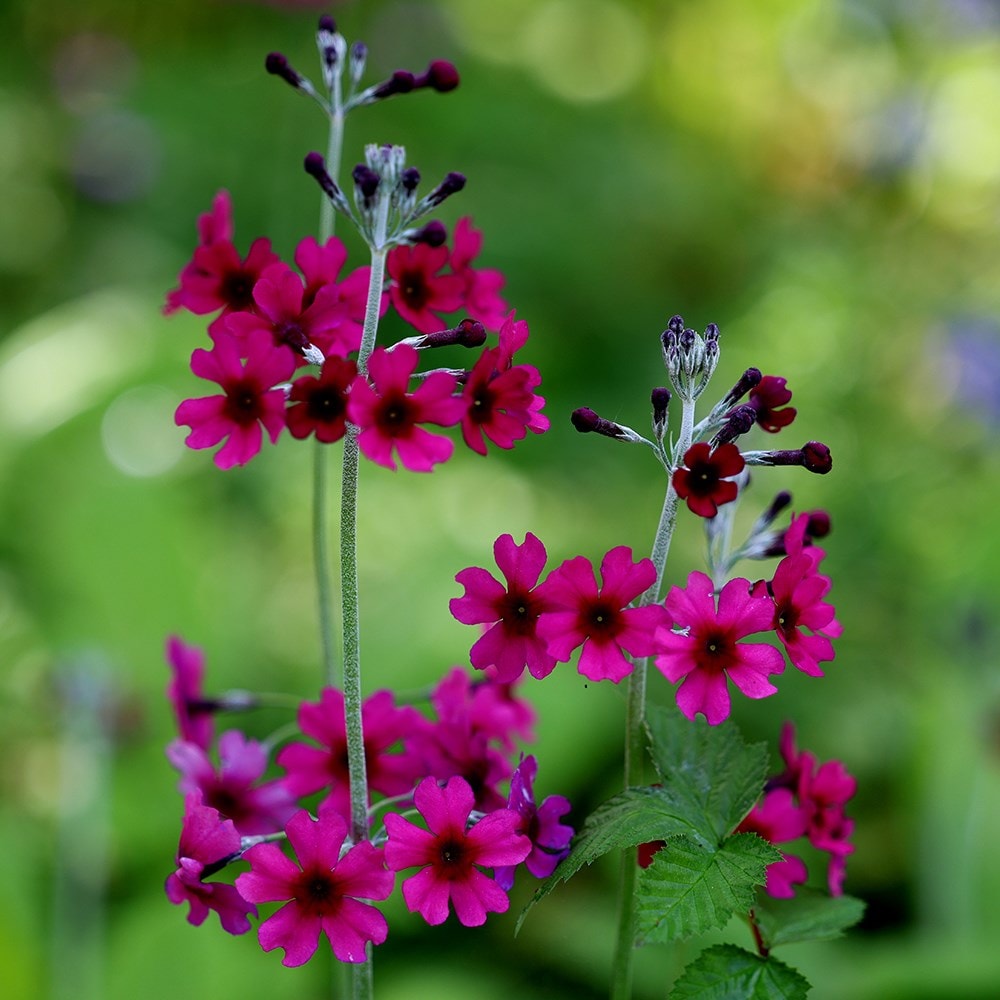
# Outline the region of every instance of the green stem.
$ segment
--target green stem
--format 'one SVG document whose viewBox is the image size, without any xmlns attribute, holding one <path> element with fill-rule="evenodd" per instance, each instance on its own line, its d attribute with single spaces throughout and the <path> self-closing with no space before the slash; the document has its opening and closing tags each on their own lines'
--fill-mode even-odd
<svg viewBox="0 0 1000 1000">
<path fill-rule="evenodd" d="M 634 947 L 636 934 L 635 891 L 638 869 L 634 850 L 626 850 L 622 858 L 619 888 L 619 920 L 612 974 L 611 993 L 612 1000 L 627 1000 L 631 996 Z M 646 750 L 644 720 L 649 658 L 637 662 L 628 683 L 624 764 L 625 788 L 640 786 L 643 782 Z M 668 475 L 668 483 L 651 554 L 657 577 L 640 599 L 639 606 L 649 606 L 660 601 L 665 569 L 676 521 L 679 499 Z M 694 402 L 684 400 L 680 433 L 673 457 L 674 467 L 690 446 L 693 433 Z"/>
</svg>

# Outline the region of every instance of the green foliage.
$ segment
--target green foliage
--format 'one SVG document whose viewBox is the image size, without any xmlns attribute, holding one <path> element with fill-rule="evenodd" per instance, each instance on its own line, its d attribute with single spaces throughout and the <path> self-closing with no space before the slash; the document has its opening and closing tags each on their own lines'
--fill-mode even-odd
<svg viewBox="0 0 1000 1000">
<path fill-rule="evenodd" d="M 797 1000 L 806 996 L 810 987 L 808 981 L 799 973 L 773 958 L 765 959 L 732 945 L 719 945 L 706 950 L 686 968 L 676 982 L 670 995 L 673 1000 Z"/>
<path fill-rule="evenodd" d="M 650 867 L 640 874 L 637 896 L 638 935 L 640 944 L 665 943 L 724 926 L 733 913 L 749 911 L 753 904 L 756 886 L 764 882 L 767 865 L 780 859 L 780 852 L 754 834 L 738 834 L 729 838 L 716 850 L 706 849 L 688 837 L 674 837 L 656 854 Z"/>
<path fill-rule="evenodd" d="M 771 949 L 779 945 L 838 937 L 848 928 L 860 921 L 865 909 L 864 901 L 848 896 L 832 897 L 813 890 L 799 888 L 792 899 L 775 899 L 763 894 L 754 911 L 755 919 L 765 944 Z"/>
<path fill-rule="evenodd" d="M 700 718 L 693 721 L 687 719 L 676 710 L 651 705 L 646 714 L 653 762 L 668 798 L 677 812 L 687 820 L 697 838 L 710 847 L 717 846 L 748 812 L 761 793 L 768 765 L 767 748 L 762 744 L 745 745 L 737 728 L 731 723 L 713 727 Z"/>
</svg>

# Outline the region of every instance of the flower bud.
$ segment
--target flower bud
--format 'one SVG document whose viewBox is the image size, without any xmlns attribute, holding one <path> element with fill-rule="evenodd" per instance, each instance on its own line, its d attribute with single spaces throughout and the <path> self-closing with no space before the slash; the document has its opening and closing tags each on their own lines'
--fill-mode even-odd
<svg viewBox="0 0 1000 1000">
<path fill-rule="evenodd" d="M 759 384 L 763 376 L 758 368 L 751 367 L 747 369 L 720 403 L 720 408 L 728 408 L 737 402 L 748 392 Z"/>
<path fill-rule="evenodd" d="M 455 65 L 445 60 L 435 60 L 430 63 L 426 72 L 419 80 L 423 81 L 418 85 L 427 86 L 436 91 L 442 93 L 455 89 L 459 83 L 459 75 Z"/>
<path fill-rule="evenodd" d="M 440 184 L 428 194 L 425 200 L 428 208 L 437 206 L 453 194 L 462 190 L 467 182 L 465 176 L 456 172 L 450 172 Z"/>
<path fill-rule="evenodd" d="M 405 70 L 398 70 L 393 72 L 389 79 L 375 86 L 372 91 L 372 97 L 376 100 L 386 99 L 397 94 L 408 93 L 414 89 L 416 79 L 413 73 Z"/>
<path fill-rule="evenodd" d="M 278 52 L 271 52 L 265 58 L 265 68 L 268 73 L 278 76 L 284 80 L 291 86 L 296 89 L 302 88 L 305 79 L 291 67 L 286 57 Z"/>
<path fill-rule="evenodd" d="M 825 474 L 832 470 L 832 456 L 828 447 L 820 442 L 809 442 L 802 447 L 802 464 L 808 471 L 819 474 Z"/>
<path fill-rule="evenodd" d="M 651 402 L 653 409 L 652 421 L 655 435 L 658 439 L 662 439 L 668 421 L 668 407 L 671 397 L 670 391 L 665 387 L 655 387 L 651 393 Z"/>
<path fill-rule="evenodd" d="M 447 231 L 445 226 L 437 220 L 433 220 L 417 230 L 410 230 L 406 235 L 406 241 L 411 244 L 422 243 L 432 247 L 439 247 L 447 241 Z"/>
<path fill-rule="evenodd" d="M 365 69 L 368 52 L 367 46 L 363 42 L 357 41 L 351 46 L 349 62 L 349 72 L 352 83 L 356 87 L 360 81 Z"/>
<path fill-rule="evenodd" d="M 753 427 L 756 421 L 756 411 L 754 407 L 748 404 L 743 404 L 732 409 L 728 415 L 726 421 L 714 437 L 712 442 L 714 446 L 734 441 Z"/>
</svg>

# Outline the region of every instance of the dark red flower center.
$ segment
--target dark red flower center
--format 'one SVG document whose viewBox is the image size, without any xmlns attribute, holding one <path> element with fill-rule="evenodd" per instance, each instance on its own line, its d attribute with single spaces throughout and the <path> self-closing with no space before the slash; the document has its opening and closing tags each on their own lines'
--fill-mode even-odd
<svg viewBox="0 0 1000 1000">
<path fill-rule="evenodd" d="M 280 341 L 287 344 L 299 352 L 310 344 L 310 340 L 300 324 L 295 321 L 287 321 L 276 324 L 275 329 L 275 334 Z"/>
<path fill-rule="evenodd" d="M 415 311 L 421 310 L 430 298 L 430 290 L 422 271 L 406 271 L 401 276 L 399 282 L 399 290 L 402 297 L 408 306 Z"/>
<path fill-rule="evenodd" d="M 335 422 L 342 418 L 346 409 L 346 402 L 343 395 L 339 389 L 333 386 L 321 386 L 310 393 L 307 402 L 307 410 L 311 418 L 319 422 L 330 423 Z"/>
<path fill-rule="evenodd" d="M 294 898 L 307 914 L 313 916 L 321 916 L 329 914 L 336 909 L 342 897 L 332 873 L 321 869 L 304 870 L 296 880 L 293 889 Z"/>
<path fill-rule="evenodd" d="M 415 421 L 413 405 L 404 393 L 399 392 L 385 395 L 382 400 L 377 412 L 376 423 L 381 430 L 390 436 L 399 436 L 410 428 Z"/>
<path fill-rule="evenodd" d="M 699 668 L 720 672 L 732 665 L 734 654 L 733 643 L 729 636 L 724 632 L 712 630 L 706 633 L 702 638 L 698 656 Z"/>
<path fill-rule="evenodd" d="M 621 628 L 620 609 L 613 604 L 599 599 L 592 602 L 584 608 L 582 617 L 587 633 L 592 636 L 605 639 L 610 639 L 617 635 Z"/>
<path fill-rule="evenodd" d="M 441 842 L 438 849 L 441 864 L 447 874 L 457 877 L 468 868 L 469 861 L 467 855 L 467 850 L 464 840 L 452 839 L 446 839 Z"/>
<path fill-rule="evenodd" d="M 720 478 L 718 469 L 713 462 L 696 462 L 689 470 L 688 484 L 691 493 L 697 496 L 710 496 L 716 488 Z"/>
<path fill-rule="evenodd" d="M 500 603 L 500 615 L 507 632 L 511 632 L 520 636 L 533 636 L 539 614 L 538 601 L 529 593 L 518 591 L 512 591 L 507 593 Z"/>
<path fill-rule="evenodd" d="M 234 311 L 242 311 L 252 308 L 254 304 L 252 294 L 257 275 L 243 269 L 227 272 L 222 280 L 221 296 L 225 301 L 230 309 Z"/>
<path fill-rule="evenodd" d="M 492 419 L 495 401 L 495 396 L 488 385 L 484 385 L 470 397 L 467 416 L 473 423 L 482 424 L 487 423 Z"/>
<path fill-rule="evenodd" d="M 261 397 L 256 385 L 240 382 L 226 388 L 226 401 L 224 405 L 224 412 L 226 417 L 233 422 L 242 425 L 251 424 L 260 418 L 262 412 Z"/>
<path fill-rule="evenodd" d="M 795 634 L 798 623 L 798 614 L 794 604 L 790 601 L 785 601 L 776 607 L 775 620 L 776 628 L 781 634 L 787 638 L 792 638 Z"/>
</svg>

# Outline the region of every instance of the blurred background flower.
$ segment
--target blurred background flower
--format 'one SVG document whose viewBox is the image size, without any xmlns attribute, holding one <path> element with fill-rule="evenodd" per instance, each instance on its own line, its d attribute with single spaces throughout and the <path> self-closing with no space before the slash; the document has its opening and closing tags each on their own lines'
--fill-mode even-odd
<svg viewBox="0 0 1000 1000">
<path fill-rule="evenodd" d="M 462 87 L 447 97 L 424 93 L 355 112 L 348 124 L 345 164 L 359 162 L 365 141 L 402 143 L 427 179 L 459 169 L 470 182 L 440 213 L 448 226 L 467 213 L 486 234 L 481 264 L 506 273 L 505 294 L 532 328 L 528 362 L 540 368 L 552 430 L 505 455 L 462 453 L 429 477 L 364 468 L 360 517 L 365 658 L 370 686 L 431 684 L 467 655 L 470 636 L 447 612 L 458 569 L 486 562 L 496 534 L 536 532 L 554 560 L 650 544 L 665 484 L 648 454 L 573 432 L 568 414 L 581 405 L 642 430 L 651 387 L 664 382 L 657 336 L 673 313 L 722 327 L 719 394 L 750 364 L 787 379 L 798 414 L 787 448 L 822 439 L 836 456 L 833 474 L 819 479 L 796 469 L 758 470 L 742 515 L 747 525 L 779 488 L 794 492 L 794 510 L 829 509 L 835 530 L 824 543 L 842 637 L 823 681 L 785 671 L 777 697 L 734 707 L 741 728 L 774 746 L 785 718 L 821 759 L 840 758 L 858 779 L 856 841 L 845 889 L 870 903 L 863 927 L 841 941 L 788 949 L 821 998 L 982 997 L 996 991 L 1000 836 L 1000 533 L 994 516 L 1000 479 L 1000 11 L 991 0 L 709 0 L 696 4 L 655 0 L 373 0 L 332 4 L 113 0 L 9 0 L 0 11 L 0 180 L 0 827 L 0 980 L 8 997 L 326 996 L 330 959 L 287 971 L 252 942 L 189 926 L 164 896 L 183 810 L 162 746 L 172 737 L 163 638 L 172 631 L 207 649 L 210 687 L 278 688 L 315 700 L 320 676 L 308 539 L 311 450 L 287 438 L 243 469 L 220 473 L 202 453 L 186 452 L 172 410 L 196 389 L 187 359 L 206 339 L 199 318 L 159 312 L 196 240 L 195 221 L 221 187 L 232 192 L 238 247 L 266 234 L 284 259 L 318 224 L 318 195 L 300 162 L 326 139 L 321 115 L 262 69 L 266 52 L 280 49 L 301 72 L 313 73 L 315 15 L 329 9 L 348 38 L 369 43 L 369 80 L 444 57 L 460 66 Z M 612 864 L 548 897 L 513 940 L 513 919 L 531 887 L 515 886 L 511 912 L 480 929 L 426 929 L 396 899 L 386 907 L 391 930 L 375 961 L 380 997 L 602 997 L 613 941 Z M 621 698 L 565 668 L 527 687 L 540 713 L 538 795 L 567 794 L 575 822 L 620 785 Z M 637 996 L 659 997 L 692 953 L 652 947 L 639 954 Z M 672 561 L 673 584 L 701 565 L 700 523 L 685 517 Z M 258 739 L 287 719 L 275 710 L 247 722 Z M 342 230 L 355 266 L 365 263 L 358 241 Z M 737 925 L 719 937 L 751 943 Z"/>
</svg>

